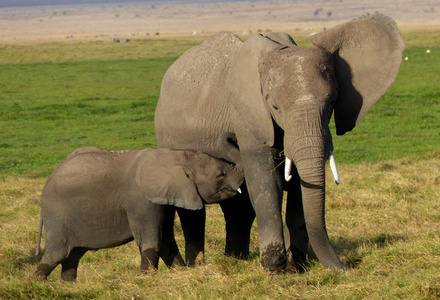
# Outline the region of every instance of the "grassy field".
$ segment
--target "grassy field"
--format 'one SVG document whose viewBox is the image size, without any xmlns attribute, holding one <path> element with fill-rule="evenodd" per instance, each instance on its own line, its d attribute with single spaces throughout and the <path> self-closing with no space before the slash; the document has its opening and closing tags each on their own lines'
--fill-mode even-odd
<svg viewBox="0 0 440 300">
<path fill-rule="evenodd" d="M 78 283 L 61 283 L 58 267 L 46 283 L 31 278 L 38 261 L 34 254 L 38 230 L 40 194 L 48 175 L 67 154 L 78 147 L 90 145 L 114 149 L 155 147 L 154 112 L 162 76 L 175 59 L 188 48 L 199 43 L 202 38 L 156 39 L 136 40 L 125 45 L 106 42 L 77 42 L 12 45 L 0 45 L 0 299 L 56 299 L 60 298 L 97 299 L 276 299 L 280 298 L 301 299 L 367 298 L 372 299 L 435 299 L 440 297 L 440 91 L 439 81 L 440 57 L 440 31 L 403 32 L 407 47 L 399 76 L 394 85 L 356 128 L 346 136 L 333 138 L 342 178 L 342 185 L 328 184 L 327 211 L 327 226 L 331 240 L 342 260 L 352 268 L 346 274 L 335 274 L 323 268 L 310 250 L 307 273 L 269 276 L 259 266 L 257 232 L 253 230 L 250 261 L 240 261 L 224 256 L 224 222 L 219 205 L 208 206 L 206 265 L 194 269 L 182 268 L 169 270 L 162 263 L 157 274 L 146 276 L 139 274 L 140 261 L 137 246 L 133 243 L 113 249 L 87 253 L 80 263 Z M 184 244 L 180 228 L 177 223 L 176 232 L 180 249 Z M 298 44 L 307 47 L 306 38 L 299 36 Z"/>
</svg>

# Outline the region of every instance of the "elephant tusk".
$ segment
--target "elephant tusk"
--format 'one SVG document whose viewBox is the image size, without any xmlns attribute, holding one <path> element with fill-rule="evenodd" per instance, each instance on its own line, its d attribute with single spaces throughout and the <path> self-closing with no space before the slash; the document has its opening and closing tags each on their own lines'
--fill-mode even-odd
<svg viewBox="0 0 440 300">
<path fill-rule="evenodd" d="M 292 177 L 291 173 L 292 165 L 292 161 L 288 158 L 286 156 L 285 165 L 285 178 L 286 182 L 288 182 L 290 181 Z"/>
<path fill-rule="evenodd" d="M 340 177 L 338 171 L 338 170 L 335 159 L 333 153 L 331 153 L 329 159 L 330 166 L 333 174 L 334 178 L 336 184 L 340 184 Z"/>
<path fill-rule="evenodd" d="M 237 191 L 240 195 L 242 192 L 240 188 L 238 188 Z"/>
</svg>

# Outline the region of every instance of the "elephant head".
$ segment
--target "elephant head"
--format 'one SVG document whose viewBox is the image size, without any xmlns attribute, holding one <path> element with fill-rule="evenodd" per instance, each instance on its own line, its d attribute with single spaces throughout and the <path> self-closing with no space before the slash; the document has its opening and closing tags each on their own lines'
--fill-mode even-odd
<svg viewBox="0 0 440 300">
<path fill-rule="evenodd" d="M 243 172 L 239 168 L 228 162 L 205 154 L 201 156 L 199 155 L 199 151 L 195 152 L 191 151 L 185 151 L 187 154 L 190 161 L 196 160 L 190 173 L 188 174 L 189 178 L 193 178 L 198 192 L 203 199 L 205 203 L 210 204 L 219 202 L 230 198 L 241 192 L 240 187 L 244 180 Z M 237 148 L 235 152 L 239 152 Z M 194 158 L 191 157 L 193 154 Z"/>
<path fill-rule="evenodd" d="M 203 208 L 203 203 L 215 203 L 235 196 L 240 190 L 240 186 L 243 182 L 244 178 L 242 172 L 233 164 L 211 156 L 201 151 L 191 150 L 180 150 L 158 149 L 153 152 L 149 149 L 144 151 L 143 156 L 139 162 L 136 172 L 135 179 L 137 185 L 140 189 L 145 191 L 145 197 L 154 203 L 162 205 L 171 205 L 192 210 L 198 210 Z M 231 153 L 238 152 L 238 149 L 232 149 Z M 236 153 L 232 156 L 238 157 Z"/>
<path fill-rule="evenodd" d="M 344 268 L 330 244 L 326 230 L 324 214 L 325 198 L 325 163 L 333 151 L 329 122 L 334 110 L 337 134 L 341 135 L 353 129 L 396 79 L 401 63 L 404 44 L 394 20 L 382 15 L 368 15 L 355 20 L 311 36 L 309 40 L 312 45 L 312 49 L 304 49 L 297 46 L 287 34 L 277 33 L 266 36 L 258 35 L 247 40 L 236 54 L 228 78 L 228 85 L 235 87 L 231 97 L 242 99 L 233 103 L 235 109 L 241 117 L 243 131 L 236 132 L 240 147 L 255 147 L 255 140 L 261 144 L 282 148 L 286 159 L 286 180 L 289 180 L 292 160 L 300 177 L 305 221 L 311 244 L 320 261 L 328 268 L 339 270 Z M 252 138 L 248 138 L 248 132 L 257 127 L 259 131 L 253 131 Z M 281 137 L 283 147 L 277 146 Z"/>
</svg>

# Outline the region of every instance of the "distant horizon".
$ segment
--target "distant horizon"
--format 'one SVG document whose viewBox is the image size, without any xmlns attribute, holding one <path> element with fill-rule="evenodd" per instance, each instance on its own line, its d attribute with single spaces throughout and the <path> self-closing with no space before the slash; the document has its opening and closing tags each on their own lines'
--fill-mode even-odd
<svg viewBox="0 0 440 300">
<path fill-rule="evenodd" d="M 224 2 L 235 2 L 246 1 L 244 0 L 2 0 L 0 3 L 0 8 L 11 7 L 35 6 L 58 5 L 65 5 L 88 4 L 99 4 L 122 3 L 131 3 L 140 2 L 155 3 L 159 4 L 165 2 L 188 3 L 201 3 Z"/>
</svg>

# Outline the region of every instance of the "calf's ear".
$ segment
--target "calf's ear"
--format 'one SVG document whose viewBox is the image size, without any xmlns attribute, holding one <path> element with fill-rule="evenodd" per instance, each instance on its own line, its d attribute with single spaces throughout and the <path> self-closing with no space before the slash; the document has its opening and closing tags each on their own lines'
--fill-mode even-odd
<svg viewBox="0 0 440 300">
<path fill-rule="evenodd" d="M 141 190 L 144 196 L 150 201 L 156 204 L 163 205 L 169 205 L 192 210 L 198 210 L 203 208 L 203 202 L 197 190 L 193 173 L 177 161 L 173 159 L 168 160 L 164 159 L 167 155 L 155 155 L 143 158 L 136 171 L 135 180 L 137 185 Z M 181 154 L 177 151 L 167 150 L 179 155 Z"/>
</svg>

